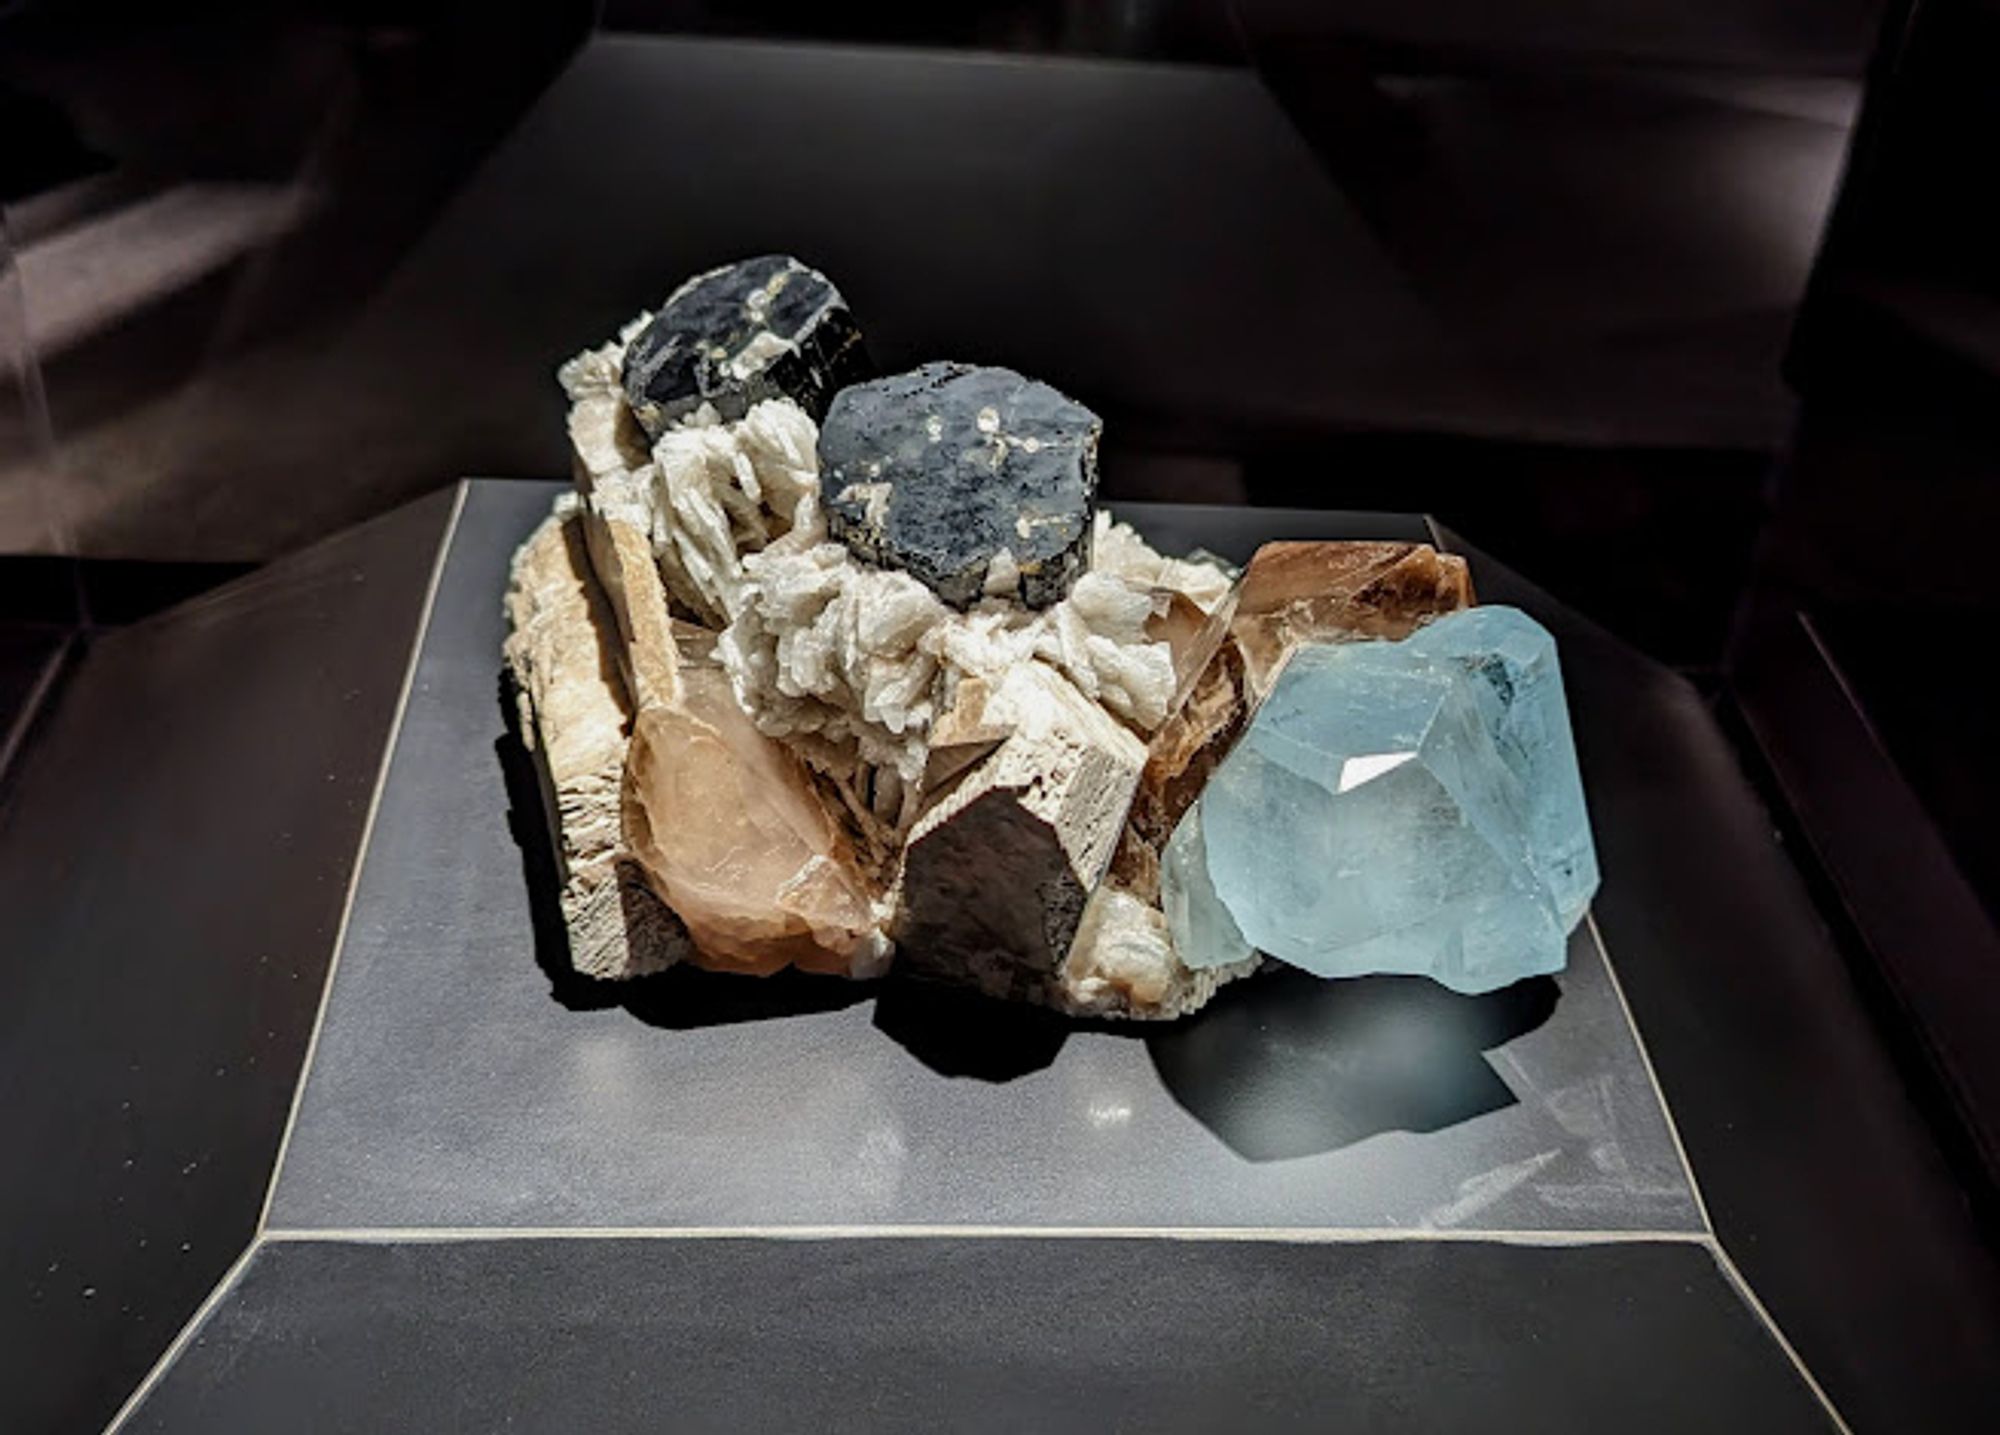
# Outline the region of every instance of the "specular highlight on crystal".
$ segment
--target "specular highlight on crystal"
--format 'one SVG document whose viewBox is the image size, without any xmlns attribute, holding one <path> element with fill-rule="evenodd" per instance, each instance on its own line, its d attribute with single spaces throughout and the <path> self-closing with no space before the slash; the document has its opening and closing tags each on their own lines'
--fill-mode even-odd
<svg viewBox="0 0 2000 1435">
<path fill-rule="evenodd" d="M 1401 641 L 1306 645 L 1291 655 L 1245 733 L 1177 827 L 1162 857 L 1162 900 L 1176 949 L 1193 968 L 1240 962 L 1252 948 L 1329 978 L 1383 972 L 1427 975 L 1462 993 L 1484 992 L 1563 965 L 1567 940 L 1599 878 L 1552 637 L 1517 609 L 1484 606 L 1449 614 Z"/>
</svg>

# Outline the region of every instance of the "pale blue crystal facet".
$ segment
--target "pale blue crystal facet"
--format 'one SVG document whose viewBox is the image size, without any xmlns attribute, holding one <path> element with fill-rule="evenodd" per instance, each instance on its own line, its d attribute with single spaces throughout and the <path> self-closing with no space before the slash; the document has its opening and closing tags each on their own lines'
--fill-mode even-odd
<svg viewBox="0 0 2000 1435">
<path fill-rule="evenodd" d="M 1511 607 L 1477 607 L 1438 619 L 1405 641 L 1310 645 L 1293 654 L 1247 731 L 1175 831 L 1163 854 L 1162 899 L 1177 950 L 1192 967 L 1238 962 L 1254 948 L 1327 977 L 1386 972 L 1428 975 L 1457 991 L 1480 992 L 1563 966 L 1567 938 L 1596 890 L 1598 874 L 1553 640 L 1536 622 Z"/>
</svg>

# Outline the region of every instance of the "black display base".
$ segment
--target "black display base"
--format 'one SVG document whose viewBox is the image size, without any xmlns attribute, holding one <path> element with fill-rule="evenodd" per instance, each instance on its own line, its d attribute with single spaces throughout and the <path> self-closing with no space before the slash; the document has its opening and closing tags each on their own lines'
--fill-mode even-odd
<svg viewBox="0 0 2000 1435">
<path fill-rule="evenodd" d="M 326 974 L 452 496 L 439 493 L 133 626 L 88 635 L 0 783 L 0 1200 L 0 1430 L 99 1431 L 254 1237 Z"/>
<path fill-rule="evenodd" d="M 128 1426 L 132 1431 L 417 1430 L 939 1432 L 1442 1430 L 1682 1432 L 1826 1430 L 1826 1416 L 1700 1246 L 1638 1242 L 1551 1249 L 1404 1240 L 1364 1243 L 914 1237 L 828 1240 L 548 1239 L 268 1243 Z"/>
</svg>

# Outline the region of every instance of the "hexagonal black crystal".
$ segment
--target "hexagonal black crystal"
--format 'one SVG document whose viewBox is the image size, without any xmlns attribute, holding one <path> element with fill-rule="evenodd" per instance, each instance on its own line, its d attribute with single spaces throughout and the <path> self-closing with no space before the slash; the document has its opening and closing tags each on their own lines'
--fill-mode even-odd
<svg viewBox="0 0 2000 1435">
<path fill-rule="evenodd" d="M 1101 422 L 1094 413 L 1047 385 L 1006 369 L 937 361 L 908 372 L 842 389 L 826 414 L 819 441 L 821 501 L 831 533 L 866 561 L 909 572 L 953 606 L 966 607 L 984 596 L 1008 596 L 1037 609 L 1059 601 L 1088 566 Z"/>
<path fill-rule="evenodd" d="M 835 391 L 872 373 L 859 330 L 839 293 L 826 276 L 788 255 L 765 255 L 721 267 L 689 279 L 673 292 L 626 352 L 621 376 L 627 399 L 645 430 L 654 437 L 707 402 L 725 419 L 738 419 L 756 402 L 777 396 L 794 400 L 818 421 Z"/>
</svg>

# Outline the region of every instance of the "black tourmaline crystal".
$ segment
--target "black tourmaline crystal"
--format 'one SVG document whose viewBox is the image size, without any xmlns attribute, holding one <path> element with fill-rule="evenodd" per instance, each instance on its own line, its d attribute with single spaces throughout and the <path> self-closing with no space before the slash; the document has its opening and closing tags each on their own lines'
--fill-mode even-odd
<svg viewBox="0 0 2000 1435">
<path fill-rule="evenodd" d="M 1038 609 L 1060 601 L 1089 563 L 1101 421 L 1094 413 L 1049 386 L 1004 368 L 940 362 L 841 390 L 826 415 L 819 439 L 821 502 L 831 534 L 866 561 L 911 573 L 947 603 L 963 608 L 986 596 L 1004 596 Z"/>
<path fill-rule="evenodd" d="M 768 255 L 744 260 L 698 275 L 678 287 L 627 349 L 621 374 L 626 396 L 642 427 L 654 438 L 708 402 L 725 421 L 740 418 L 755 402 L 789 397 L 819 421 L 835 392 L 871 374 L 859 329 L 836 288 L 823 274 L 786 255 Z"/>
</svg>

